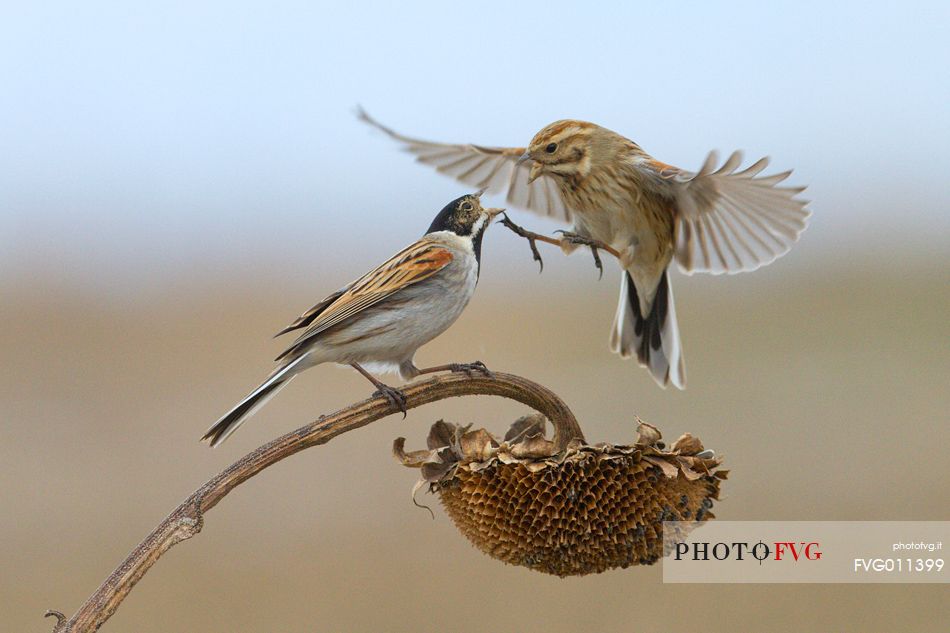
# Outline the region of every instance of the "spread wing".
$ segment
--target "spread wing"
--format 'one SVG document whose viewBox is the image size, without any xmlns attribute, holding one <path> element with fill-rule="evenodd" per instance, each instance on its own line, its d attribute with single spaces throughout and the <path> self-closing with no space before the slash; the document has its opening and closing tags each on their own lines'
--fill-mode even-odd
<svg viewBox="0 0 950 633">
<path fill-rule="evenodd" d="M 369 273 L 328 297 L 303 314 L 277 336 L 300 328 L 307 328 L 276 360 L 282 360 L 301 351 L 319 334 L 370 307 L 377 304 L 402 289 L 429 278 L 454 260 L 450 251 L 430 240 L 424 238 L 409 246 Z"/>
<path fill-rule="evenodd" d="M 569 222 L 571 215 L 551 177 L 542 175 L 532 183 L 528 183 L 530 164 L 517 162 L 524 153 L 526 148 L 511 148 L 491 147 L 469 144 L 448 144 L 431 142 L 404 136 L 381 124 L 360 108 L 358 115 L 361 120 L 381 131 L 402 145 L 403 149 L 416 156 L 418 162 L 432 166 L 438 171 L 468 185 L 494 193 L 506 191 L 506 200 L 511 205 L 527 209 L 552 218 Z"/>
<path fill-rule="evenodd" d="M 675 257 L 683 272 L 733 273 L 753 270 L 773 261 L 787 252 L 805 228 L 810 212 L 806 207 L 809 202 L 796 197 L 806 188 L 777 186 L 789 177 L 791 170 L 770 176 L 757 176 L 768 165 L 769 159 L 764 157 L 742 171 L 736 171 L 742 161 L 741 152 L 735 152 L 716 170 L 718 159 L 716 152 L 711 152 L 699 172 L 693 173 L 653 160 L 645 161 L 642 165 L 659 177 L 672 183 L 675 202 Z"/>
</svg>

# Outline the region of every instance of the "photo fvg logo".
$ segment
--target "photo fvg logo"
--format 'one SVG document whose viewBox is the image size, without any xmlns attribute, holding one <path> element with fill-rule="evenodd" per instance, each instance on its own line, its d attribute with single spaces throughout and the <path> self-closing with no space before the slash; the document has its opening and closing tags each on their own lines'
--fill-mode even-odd
<svg viewBox="0 0 950 633">
<path fill-rule="evenodd" d="M 796 562 L 821 560 L 822 555 L 820 542 L 793 541 L 776 541 L 768 544 L 760 540 L 756 543 L 742 542 L 695 542 L 691 543 L 679 542 L 674 545 L 674 560 L 708 561 L 713 560 L 721 561 L 728 560 L 754 560 L 761 563 L 767 560 Z"/>
<path fill-rule="evenodd" d="M 664 583 L 950 583 L 950 574 L 942 554 L 943 543 L 950 542 L 950 522 L 802 521 L 718 521 L 707 522 L 663 522 L 664 551 L 663 573 Z"/>
</svg>

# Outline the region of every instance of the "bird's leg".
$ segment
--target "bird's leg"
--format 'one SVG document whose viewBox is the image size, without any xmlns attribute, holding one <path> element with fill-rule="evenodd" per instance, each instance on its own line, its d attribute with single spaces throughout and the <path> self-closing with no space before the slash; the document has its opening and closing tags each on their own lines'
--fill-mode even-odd
<svg viewBox="0 0 950 633">
<path fill-rule="evenodd" d="M 621 259 L 621 253 L 606 243 L 602 241 L 582 236 L 574 232 L 561 230 L 554 231 L 562 235 L 562 241 L 572 245 L 583 245 L 595 249 L 603 250 L 609 253 L 616 258 Z"/>
<path fill-rule="evenodd" d="M 527 230 L 511 221 L 506 213 L 502 213 L 503 217 L 499 222 L 519 236 L 528 240 L 534 261 L 538 262 L 540 266 L 540 271 L 543 271 L 543 261 L 535 242 L 540 241 L 554 245 L 561 245 L 561 240 L 533 232 Z"/>
<path fill-rule="evenodd" d="M 560 230 L 555 232 L 562 234 L 562 242 L 573 246 L 582 245 L 588 246 L 591 250 L 594 259 L 595 265 L 599 271 L 599 277 L 602 278 L 603 274 L 603 265 L 599 254 L 599 250 L 603 250 L 609 253 L 619 260 L 621 256 L 620 252 L 600 240 L 584 237 L 576 233 L 567 231 Z"/>
<path fill-rule="evenodd" d="M 482 361 L 475 361 L 470 363 L 454 363 L 436 366 L 418 370 L 418 374 L 434 373 L 444 371 L 449 371 L 455 373 L 463 372 L 471 377 L 476 371 L 481 373 L 493 379 L 494 375 Z"/>
<path fill-rule="evenodd" d="M 358 364 L 354 362 L 349 364 L 370 381 L 378 389 L 372 396 L 382 396 L 386 398 L 392 406 L 400 410 L 405 418 L 407 414 L 406 397 L 400 390 L 389 386 L 378 380 Z"/>
<path fill-rule="evenodd" d="M 536 245 L 537 240 L 561 247 L 565 253 L 569 253 L 576 246 L 587 246 L 591 249 L 595 264 L 602 278 L 603 273 L 603 265 L 598 250 L 604 250 L 620 260 L 621 255 L 618 251 L 602 241 L 584 237 L 574 232 L 558 231 L 563 236 L 559 239 L 550 237 L 527 230 L 511 221 L 507 214 L 502 214 L 505 216 L 499 222 L 520 236 L 528 240 L 534 260 L 538 261 L 543 272 L 543 261 Z"/>
</svg>

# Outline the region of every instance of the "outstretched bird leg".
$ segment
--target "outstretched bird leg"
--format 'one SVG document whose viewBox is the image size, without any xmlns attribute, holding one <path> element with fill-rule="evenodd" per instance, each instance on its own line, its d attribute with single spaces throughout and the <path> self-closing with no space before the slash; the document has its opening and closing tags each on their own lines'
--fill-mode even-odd
<svg viewBox="0 0 950 633">
<path fill-rule="evenodd" d="M 525 238 L 529 243 L 534 261 L 538 262 L 540 266 L 539 272 L 543 272 L 543 261 L 539 251 L 537 248 L 536 241 L 540 241 L 555 245 L 560 245 L 560 240 L 529 231 L 511 221 L 505 212 L 502 213 L 503 219 L 498 222 L 519 236 Z"/>
<path fill-rule="evenodd" d="M 392 406 L 400 410 L 405 418 L 407 414 L 406 397 L 400 390 L 389 386 L 383 383 L 374 377 L 357 363 L 351 363 L 351 366 L 372 382 L 377 389 L 373 396 L 382 396 L 386 398 Z"/>
<path fill-rule="evenodd" d="M 511 221 L 507 214 L 503 214 L 504 216 L 500 223 L 518 235 L 528 240 L 534 260 L 538 261 L 543 272 L 543 261 L 535 243 L 539 241 L 558 246 L 566 244 L 587 246 L 591 249 L 595 264 L 601 276 L 603 275 L 603 266 L 598 250 L 603 250 L 620 259 L 620 253 L 610 246 L 601 241 L 583 237 L 575 233 L 563 231 L 557 231 L 563 235 L 560 239 L 550 237 L 527 230 Z"/>
</svg>

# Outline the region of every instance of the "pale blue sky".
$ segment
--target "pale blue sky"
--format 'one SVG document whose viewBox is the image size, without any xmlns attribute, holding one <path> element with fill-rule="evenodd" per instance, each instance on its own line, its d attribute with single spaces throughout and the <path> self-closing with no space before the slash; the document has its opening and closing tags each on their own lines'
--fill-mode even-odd
<svg viewBox="0 0 950 633">
<path fill-rule="evenodd" d="M 770 154 L 776 169 L 796 168 L 793 183 L 809 184 L 815 217 L 805 239 L 812 249 L 853 249 L 898 238 L 905 244 L 945 249 L 950 235 L 950 159 L 950 3 L 654 3 L 650 10 L 627 3 L 480 2 L 460 3 L 228 2 L 205 3 L 43 2 L 6 2 L 0 10 L 0 222 L 0 276 L 22 277 L 40 269 L 84 279 L 127 279 L 251 268 L 300 270 L 359 248 L 385 256 L 423 231 L 439 207 L 464 189 L 416 164 L 351 115 L 356 103 L 401 132 L 439 140 L 521 145 L 548 121 L 568 117 L 592 120 L 625 134 L 664 161 L 696 169 L 710 149 L 745 149 L 749 158 Z M 521 220 L 547 230 L 557 227 L 521 216 Z"/>
</svg>

